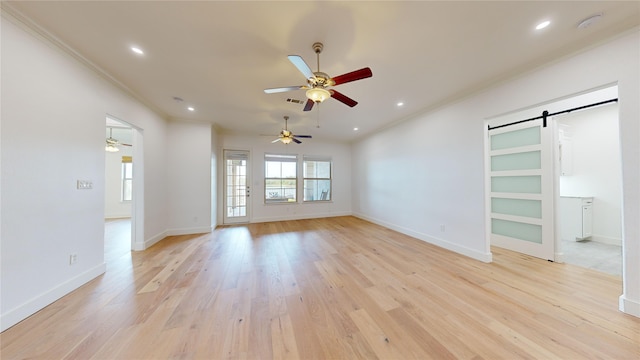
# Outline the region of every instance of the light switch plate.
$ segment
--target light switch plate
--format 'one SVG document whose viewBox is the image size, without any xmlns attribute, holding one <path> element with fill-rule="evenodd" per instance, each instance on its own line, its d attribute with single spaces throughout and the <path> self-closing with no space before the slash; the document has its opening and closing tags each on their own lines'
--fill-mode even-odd
<svg viewBox="0 0 640 360">
<path fill-rule="evenodd" d="M 91 180 L 77 180 L 77 189 L 84 190 L 93 188 L 93 185 Z"/>
</svg>

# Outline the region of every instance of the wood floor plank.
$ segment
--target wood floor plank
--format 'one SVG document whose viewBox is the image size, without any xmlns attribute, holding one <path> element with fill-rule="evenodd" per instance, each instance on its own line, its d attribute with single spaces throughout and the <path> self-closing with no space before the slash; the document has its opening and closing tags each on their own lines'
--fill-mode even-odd
<svg viewBox="0 0 640 360">
<path fill-rule="evenodd" d="M 317 280 L 313 281 L 305 281 L 300 293 L 302 302 L 311 316 L 313 329 L 317 335 L 324 353 L 330 358 L 365 358 L 371 348 L 364 346 L 353 347 L 353 340 L 362 340 L 358 337 L 354 339 L 353 335 L 359 330 L 350 318 L 349 313 L 353 308 L 345 308 L 339 305 L 351 303 L 344 292 L 338 290 L 332 282 L 316 281 L 323 277 L 318 267 L 308 266 L 304 267 L 300 266 L 298 270 L 299 277 Z"/>
<path fill-rule="evenodd" d="M 493 262 L 488 265 L 351 216 L 218 227 L 213 233 L 168 237 L 142 252 L 122 252 L 127 243 L 111 243 L 128 232 L 122 220 L 110 222 L 114 229 L 105 228 L 106 273 L 0 334 L 0 357 L 4 359 L 403 359 L 635 359 L 640 358 L 640 319 L 617 311 L 618 298 L 622 291 L 620 278 L 571 265 L 552 263 L 498 248 L 492 248 Z"/>
<path fill-rule="evenodd" d="M 178 253 L 172 252 L 172 260 L 166 260 L 166 266 L 147 284 L 143 288 L 139 290 L 139 293 L 152 292 L 158 290 L 167 279 L 175 273 L 176 268 L 180 267 L 193 252 L 200 247 L 202 240 L 201 238 L 192 240 L 186 248 Z"/>
<path fill-rule="evenodd" d="M 304 296 L 292 295 L 286 298 L 289 315 L 292 320 L 292 325 L 296 336 L 295 338 L 297 350 L 301 359 L 324 359 L 328 358 L 320 344 L 320 340 L 318 334 L 314 331 L 313 322 L 311 315 L 308 311 L 304 303 Z M 306 334 L 303 336 L 298 336 L 302 334 Z"/>
<path fill-rule="evenodd" d="M 371 318 L 365 309 L 361 308 L 350 313 L 352 318 L 369 344 L 373 349 L 378 358 L 383 359 L 402 359 L 415 358 L 405 350 L 403 347 L 403 343 L 395 340 L 392 343 L 385 331 L 378 325 L 375 320 Z"/>
<path fill-rule="evenodd" d="M 277 359 L 296 359 L 300 358 L 295 341 L 295 335 L 289 315 L 286 314 L 275 319 L 272 319 L 271 323 L 272 345 L 273 357 Z"/>
</svg>

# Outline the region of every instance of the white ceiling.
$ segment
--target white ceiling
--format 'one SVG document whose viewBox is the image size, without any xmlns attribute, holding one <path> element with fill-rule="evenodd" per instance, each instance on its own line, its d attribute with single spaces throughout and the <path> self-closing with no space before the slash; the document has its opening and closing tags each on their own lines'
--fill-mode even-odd
<svg viewBox="0 0 640 360">
<path fill-rule="evenodd" d="M 210 122 L 229 132 L 277 135 L 283 125 L 283 116 L 288 115 L 290 129 L 326 140 L 349 141 L 418 113 L 456 99 L 558 58 L 603 41 L 640 24 L 640 1 L 465 1 L 391 1 L 385 2 L 291 1 L 42 1 L 3 2 L 3 10 L 32 20 L 49 33 L 108 74 L 169 119 Z M 304 77 L 288 60 L 286 55 L 295 54 L 302 56 L 313 70 L 317 70 L 312 44 L 318 41 L 325 43 L 320 59 L 320 70 L 334 76 L 369 66 L 373 72 L 372 78 L 340 85 L 335 89 L 360 102 L 353 109 L 331 98 L 309 112 L 302 112 L 303 105 L 286 102 L 287 98 L 304 100 L 304 90 L 275 94 L 264 94 L 265 88 L 306 84 Z M 576 27 L 581 20 L 598 13 L 604 14 L 601 21 L 583 30 Z M 534 26 L 547 19 L 552 22 L 548 28 L 535 32 Z M 140 57 L 129 50 L 134 44 L 146 51 Z M 187 105 L 195 107 L 194 113 L 186 110 Z M 395 105 L 400 101 L 406 103 L 402 108 Z M 122 119 L 134 123 L 136 119 Z"/>
</svg>

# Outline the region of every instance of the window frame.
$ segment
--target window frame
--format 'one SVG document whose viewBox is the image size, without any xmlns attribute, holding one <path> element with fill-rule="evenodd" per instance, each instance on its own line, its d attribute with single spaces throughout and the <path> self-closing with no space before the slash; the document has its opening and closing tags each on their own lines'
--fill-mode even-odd
<svg viewBox="0 0 640 360">
<path fill-rule="evenodd" d="M 133 193 L 133 171 L 132 156 L 123 156 L 121 164 L 121 185 L 120 198 L 121 202 L 132 202 Z M 126 195 L 127 183 L 130 183 L 129 199 Z M 130 171 L 126 171 L 128 167 Z"/>
<path fill-rule="evenodd" d="M 264 192 L 263 199 L 264 203 L 269 205 L 274 204 L 293 204 L 298 203 L 299 170 L 298 163 L 298 154 L 287 154 L 265 153 L 264 158 Z M 280 162 L 280 177 L 268 177 L 269 173 L 268 168 L 268 162 Z M 283 177 L 282 163 L 293 163 L 295 167 L 294 172 L 293 170 L 294 177 Z M 276 192 L 270 191 L 268 186 L 271 181 L 280 181 L 281 183 L 278 191 Z M 286 191 L 291 189 L 291 187 L 285 187 L 284 181 L 289 182 L 293 181 L 293 191 Z M 274 194 L 280 195 L 276 198 Z"/>
<path fill-rule="evenodd" d="M 333 170 L 333 163 L 331 157 L 323 156 L 317 156 L 303 155 L 302 164 L 302 169 L 303 173 L 302 180 L 303 194 L 302 198 L 304 203 L 325 202 L 332 202 Z M 329 177 L 319 177 L 317 171 L 316 172 L 314 177 L 306 176 L 307 162 L 322 163 L 329 163 Z M 320 181 L 329 181 L 329 186 L 326 193 L 322 191 L 319 196 L 312 196 L 311 199 L 307 199 L 307 192 L 309 189 L 307 186 L 307 181 L 315 181 L 316 183 Z M 311 190 L 317 193 L 313 195 L 318 195 L 316 190 Z"/>
</svg>

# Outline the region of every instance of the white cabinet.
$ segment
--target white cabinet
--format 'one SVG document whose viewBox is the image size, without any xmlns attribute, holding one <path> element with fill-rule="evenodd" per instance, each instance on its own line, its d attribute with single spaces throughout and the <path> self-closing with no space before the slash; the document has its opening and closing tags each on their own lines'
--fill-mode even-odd
<svg viewBox="0 0 640 360">
<path fill-rule="evenodd" d="M 580 241 L 592 236 L 592 221 L 593 215 L 592 211 L 593 201 L 593 197 L 560 197 L 559 210 L 559 222 L 560 236 L 562 240 L 575 241 Z"/>
<path fill-rule="evenodd" d="M 560 156 L 559 160 L 560 166 L 560 176 L 569 176 L 573 174 L 573 158 L 572 141 L 569 139 L 563 139 L 559 146 L 560 151 L 559 152 Z"/>
</svg>

